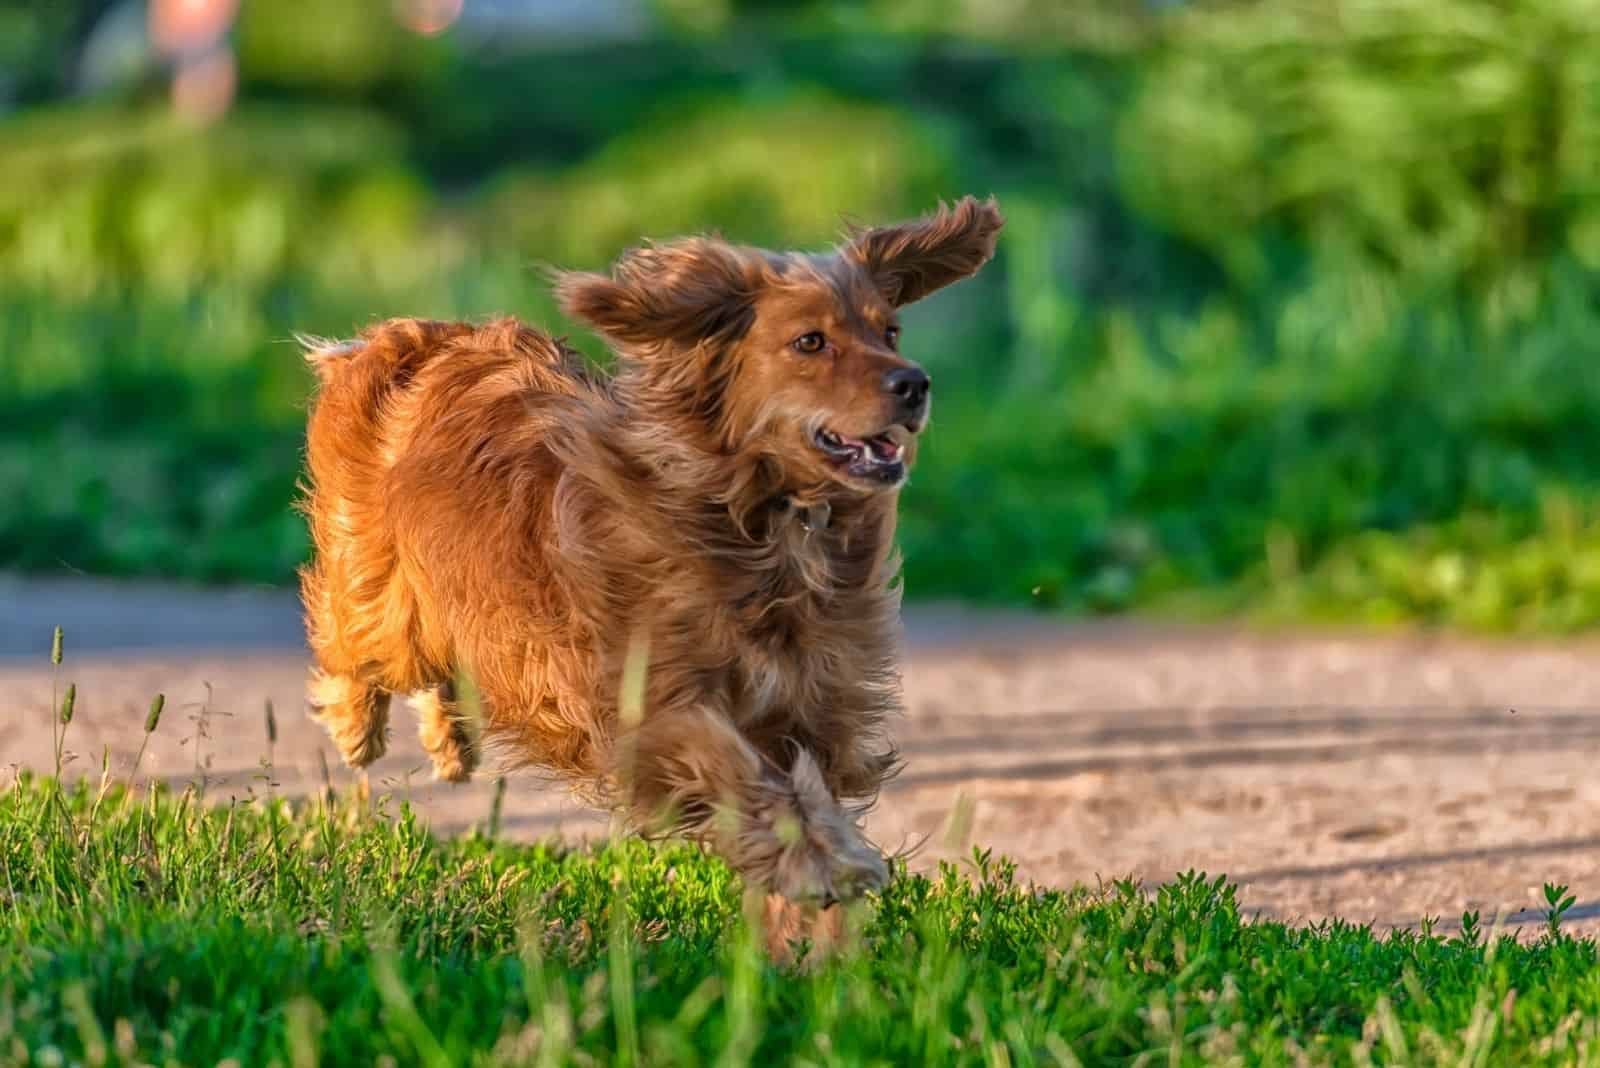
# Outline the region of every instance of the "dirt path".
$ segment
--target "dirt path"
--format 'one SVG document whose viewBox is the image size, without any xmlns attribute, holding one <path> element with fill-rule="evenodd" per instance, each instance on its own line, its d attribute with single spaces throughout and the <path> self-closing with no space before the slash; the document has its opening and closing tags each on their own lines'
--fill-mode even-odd
<svg viewBox="0 0 1600 1068">
<path fill-rule="evenodd" d="M 885 845 L 928 839 L 914 866 L 925 867 L 978 841 L 1016 859 L 1024 876 L 1055 884 L 1130 876 L 1155 883 L 1189 867 L 1231 875 L 1250 909 L 1287 920 L 1332 916 L 1397 925 L 1474 909 L 1532 926 L 1542 881 L 1568 882 L 1580 900 L 1573 914 L 1585 928 L 1600 925 L 1600 643 L 1509 643 L 1322 635 L 1281 636 L 1123 625 L 1078 626 L 921 608 L 908 616 L 907 715 L 897 731 L 909 764 L 870 822 Z M 76 681 L 80 697 L 68 741 L 73 769 L 97 774 L 103 746 L 125 775 L 151 694 L 166 692 L 170 709 L 145 758 L 145 773 L 182 784 L 195 777 L 197 743 L 212 797 L 243 796 L 266 789 L 264 703 L 274 702 L 279 728 L 271 776 L 280 791 L 307 792 L 322 781 L 318 753 L 333 754 L 300 709 L 304 663 L 292 598 L 274 592 L 210 595 L 76 583 L 0 582 L 0 766 L 50 766 L 49 627 L 63 621 L 70 642 L 61 682 Z M 461 788 L 432 785 L 406 713 L 398 709 L 391 753 L 373 770 L 373 787 L 408 795 L 439 831 L 461 830 L 486 817 L 492 792 L 488 780 Z M 604 822 L 530 776 L 511 781 L 503 826 L 519 837 L 603 834 Z M 201 707 L 207 708 L 208 737 L 195 741 Z"/>
</svg>

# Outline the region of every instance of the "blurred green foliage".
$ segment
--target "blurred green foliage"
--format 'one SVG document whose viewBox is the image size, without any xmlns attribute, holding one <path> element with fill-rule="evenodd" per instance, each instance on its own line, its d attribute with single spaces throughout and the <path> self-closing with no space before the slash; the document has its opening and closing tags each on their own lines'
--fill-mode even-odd
<svg viewBox="0 0 1600 1068">
<path fill-rule="evenodd" d="M 1568 630 L 1600 618 L 1600 481 L 1590 460 L 1600 395 L 1586 352 L 1599 335 L 1600 217 L 1593 192 L 1600 141 L 1600 65 L 1576 0 L 1294 3 L 990 5 L 954 0 L 659 5 L 661 27 L 641 40 L 501 42 L 482 50 L 401 32 L 380 1 L 278 7 L 246 1 L 236 30 L 242 96 L 226 119 L 200 130 L 178 122 L 147 86 L 124 99 L 34 106 L 0 130 L 0 566 L 284 582 L 306 548 L 287 505 L 297 473 L 307 382 L 290 339 L 295 331 L 341 336 L 382 315 L 478 316 L 509 311 L 564 331 L 535 268 L 601 265 L 639 238 L 715 228 L 736 239 L 809 248 L 829 242 L 845 218 L 897 218 L 964 192 L 998 193 L 1010 220 L 996 264 L 912 311 L 905 345 L 939 380 L 938 416 L 903 506 L 909 590 L 913 596 L 960 595 L 1087 610 L 1260 611 L 1269 616 Z"/>
<path fill-rule="evenodd" d="M 9 286 L 68 301 L 106 294 L 147 293 L 153 297 L 180 298 L 206 285 L 222 284 L 249 291 L 300 272 L 327 286 L 355 286 L 376 271 L 423 271 L 401 255 L 421 233 L 432 195 L 403 162 L 400 139 L 387 121 L 364 113 L 242 114 L 202 135 L 158 111 L 69 110 L 14 122 L 0 148 L 0 166 L 9 178 L 0 191 L 0 276 Z M 335 245 L 323 243 L 333 233 L 347 239 Z"/>
<path fill-rule="evenodd" d="M 395 7 L 390 0 L 272 0 L 241 4 L 237 30 L 241 67 L 260 83 L 339 96 L 390 92 L 415 83 L 431 61 L 444 58 L 439 47 L 406 31 L 391 14 Z"/>
<path fill-rule="evenodd" d="M 1287 239 L 1296 251 L 1332 261 L 1317 266 L 1337 270 L 1348 257 L 1384 266 L 1406 285 L 1467 283 L 1495 317 L 1537 314 L 1539 293 L 1552 260 L 1568 258 L 1600 268 L 1600 37 L 1593 5 L 1582 0 L 1528 0 L 1516 4 L 1474 0 L 1281 0 L 1183 15 L 1152 55 L 1143 91 L 1125 120 L 1123 158 L 1133 194 L 1154 217 L 1211 248 L 1245 283 L 1269 283 L 1280 261 L 1270 254 L 1270 238 Z"/>
<path fill-rule="evenodd" d="M 644 235 L 703 231 L 711 218 L 726 233 L 754 243 L 815 247 L 836 241 L 844 216 L 879 220 L 904 210 L 907 203 L 934 204 L 953 182 L 945 154 L 911 121 L 894 111 L 805 93 L 773 102 L 756 102 L 734 109 L 718 104 L 683 109 L 661 124 L 621 136 L 591 158 L 555 174 L 518 169 L 498 180 L 478 212 L 483 242 L 507 236 L 516 248 L 537 249 L 563 264 L 600 264 Z"/>
<path fill-rule="evenodd" d="M 55 0 L 13 0 L 0 6 L 0 97 L 30 101 L 61 93 L 68 85 L 69 58 L 75 36 L 81 36 L 88 23 L 100 14 L 105 5 L 98 3 L 62 3 Z"/>
</svg>

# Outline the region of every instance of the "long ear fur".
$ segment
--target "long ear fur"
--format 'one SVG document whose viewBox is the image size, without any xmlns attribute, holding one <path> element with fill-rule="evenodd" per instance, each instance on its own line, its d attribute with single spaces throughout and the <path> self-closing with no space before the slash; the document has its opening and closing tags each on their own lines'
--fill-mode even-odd
<svg viewBox="0 0 1600 1068">
<path fill-rule="evenodd" d="M 942 204 L 935 214 L 907 223 L 859 231 L 853 234 L 841 250 L 844 256 L 860 265 L 873 277 L 887 300 L 896 307 L 917 301 L 943 287 L 974 274 L 993 255 L 996 237 L 1004 222 L 994 198 L 981 202 L 968 195 L 949 208 Z"/>
<path fill-rule="evenodd" d="M 610 276 L 572 271 L 558 275 L 554 290 L 564 313 L 590 324 L 599 334 L 620 347 L 646 353 L 668 344 L 693 345 L 699 343 L 737 340 L 750 327 L 754 314 L 752 301 L 760 285 L 762 261 L 753 253 L 711 238 L 697 237 L 629 250 L 615 263 Z"/>
</svg>

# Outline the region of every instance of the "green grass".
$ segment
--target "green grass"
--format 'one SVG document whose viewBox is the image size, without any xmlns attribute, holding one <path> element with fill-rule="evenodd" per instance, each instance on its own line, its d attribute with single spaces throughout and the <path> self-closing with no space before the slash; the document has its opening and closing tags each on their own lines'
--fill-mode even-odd
<svg viewBox="0 0 1600 1068">
<path fill-rule="evenodd" d="M 1020 886 L 1009 863 L 981 853 L 932 877 L 900 873 L 882 895 L 856 908 L 853 939 L 835 958 L 804 968 L 773 966 L 742 917 L 740 885 L 720 863 L 692 847 L 621 842 L 580 850 L 501 843 L 480 832 L 450 841 L 432 838 L 402 801 L 273 799 L 265 775 L 251 798 L 207 805 L 194 789 L 146 793 L 24 776 L 0 797 L 0 1064 L 841 1064 L 1573 1064 L 1600 1061 L 1600 952 L 1560 931 L 1561 888 L 1549 888 L 1556 917 L 1533 943 L 1488 937 L 1474 916 L 1455 934 L 1374 931 L 1338 922 L 1300 928 L 1246 919 L 1226 881 L 1188 873 L 1148 893 L 1124 881 L 1097 891 Z"/>
</svg>

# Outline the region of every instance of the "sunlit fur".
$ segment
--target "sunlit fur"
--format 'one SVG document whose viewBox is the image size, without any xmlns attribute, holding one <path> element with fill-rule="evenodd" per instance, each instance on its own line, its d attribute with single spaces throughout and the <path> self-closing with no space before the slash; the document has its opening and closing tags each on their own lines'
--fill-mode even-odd
<svg viewBox="0 0 1600 1068">
<path fill-rule="evenodd" d="M 562 307 L 606 337 L 619 359 L 615 377 L 595 375 L 560 340 L 509 319 L 483 325 L 398 319 L 371 326 L 357 341 L 308 347 L 321 385 L 308 430 L 309 482 L 304 503 L 316 548 L 301 580 L 315 665 L 309 698 L 347 762 L 362 766 L 383 753 L 390 694 L 417 694 L 423 741 L 442 779 L 466 779 L 486 745 L 511 765 L 543 768 L 626 813 L 638 828 L 706 838 L 751 880 L 794 898 L 845 898 L 885 879 L 885 861 L 859 830 L 860 815 L 898 764 L 884 726 L 899 705 L 897 557 L 892 546 L 898 484 L 863 484 L 829 462 L 812 440 L 819 427 L 859 437 L 890 431 L 913 458 L 916 426 L 898 426 L 882 385 L 885 370 L 910 366 L 885 337 L 896 308 L 975 272 L 991 255 L 1002 220 L 994 204 L 967 199 L 913 223 L 856 232 L 828 255 L 776 254 L 701 237 L 628 251 L 608 275 L 568 273 L 555 280 Z M 624 719 L 623 681 L 631 649 L 643 670 L 642 718 Z M 829 351 L 806 356 L 790 343 L 810 330 L 826 334 Z"/>
</svg>

